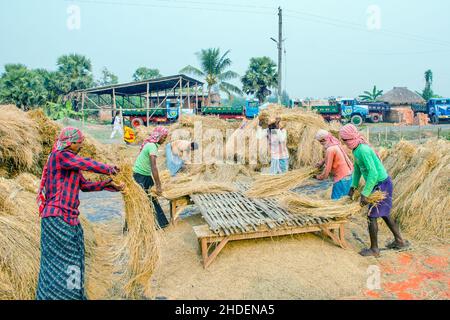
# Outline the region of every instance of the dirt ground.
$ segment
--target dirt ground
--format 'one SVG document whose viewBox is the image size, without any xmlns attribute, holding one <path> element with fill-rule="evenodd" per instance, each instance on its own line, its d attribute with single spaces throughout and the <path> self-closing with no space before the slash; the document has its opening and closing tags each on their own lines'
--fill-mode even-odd
<svg viewBox="0 0 450 320">
<path fill-rule="evenodd" d="M 365 246 L 368 239 L 364 217 L 353 217 L 346 229 L 346 239 L 352 249 L 344 250 L 336 246 L 326 238 L 311 234 L 229 242 L 208 269 L 203 268 L 199 245 L 191 226 L 205 223 L 195 208 L 191 206 L 182 219 L 167 229 L 159 231 L 161 240 L 161 257 L 159 266 L 152 279 L 152 298 L 161 299 L 357 299 L 450 299 L 449 245 L 439 244 L 420 244 L 412 242 L 411 250 L 400 252 L 383 250 L 380 258 L 364 258 L 358 255 L 358 251 Z M 105 223 L 110 219 L 119 217 L 123 212 L 123 205 L 119 194 L 102 192 L 98 193 L 83 194 L 81 210 L 90 220 Z M 381 227 L 379 243 L 381 247 L 391 238 L 386 228 Z M 378 278 L 374 271 L 379 270 L 379 287 L 371 281 Z"/>
</svg>

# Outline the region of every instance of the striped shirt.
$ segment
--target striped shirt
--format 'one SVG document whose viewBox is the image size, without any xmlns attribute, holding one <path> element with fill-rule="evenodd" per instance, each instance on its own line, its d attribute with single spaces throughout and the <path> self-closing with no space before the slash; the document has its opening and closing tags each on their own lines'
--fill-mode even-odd
<svg viewBox="0 0 450 320">
<path fill-rule="evenodd" d="M 105 190 L 112 191 L 116 190 L 105 186 L 112 181 L 111 179 L 99 182 L 92 182 L 85 179 L 80 171 L 89 171 L 102 174 L 111 174 L 113 168 L 111 166 L 86 158 L 81 157 L 67 150 L 62 151 L 56 151 L 51 153 L 48 160 L 48 174 L 45 183 L 45 203 L 44 208 L 41 214 L 41 218 L 58 216 L 63 217 L 64 221 L 71 225 L 79 225 L 79 191 L 89 192 Z"/>
</svg>

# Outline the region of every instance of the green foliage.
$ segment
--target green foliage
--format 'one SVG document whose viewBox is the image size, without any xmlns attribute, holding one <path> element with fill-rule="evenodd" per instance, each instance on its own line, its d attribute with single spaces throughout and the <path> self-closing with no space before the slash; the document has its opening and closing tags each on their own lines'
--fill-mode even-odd
<svg viewBox="0 0 450 320">
<path fill-rule="evenodd" d="M 101 72 L 101 78 L 98 80 L 97 85 L 101 86 L 105 86 L 109 85 L 118 84 L 118 78 L 115 74 L 111 72 L 105 67 L 104 67 Z"/>
<path fill-rule="evenodd" d="M 250 64 L 248 69 L 245 74 L 242 78 L 241 81 L 243 85 L 243 91 L 248 94 L 255 94 L 259 101 L 262 103 L 267 99 L 265 98 L 271 94 L 271 91 L 268 89 L 275 87 L 278 82 L 278 74 L 276 71 L 276 64 L 268 57 L 255 57 L 250 59 Z"/>
<path fill-rule="evenodd" d="M 153 69 L 145 67 L 139 67 L 134 73 L 132 77 L 134 81 L 142 81 L 150 79 L 158 78 L 162 77 L 159 70 L 157 69 Z"/>
<path fill-rule="evenodd" d="M 60 86 L 61 84 L 60 91 L 66 94 L 72 91 L 89 88 L 93 86 L 94 84 L 92 72 L 92 65 L 90 59 L 82 55 L 76 54 L 70 54 L 61 56 L 57 59 L 58 73 L 59 71 L 61 78 Z"/>
<path fill-rule="evenodd" d="M 377 101 L 378 98 L 383 95 L 383 90 L 378 90 L 376 86 L 374 86 L 372 90 L 372 92 L 368 91 L 364 91 L 364 94 L 359 96 L 360 97 L 362 101 L 370 102 L 374 102 Z"/>
<path fill-rule="evenodd" d="M 64 103 L 59 99 L 59 101 L 55 103 L 56 102 L 49 102 L 45 105 L 44 109 L 47 116 L 53 120 L 61 120 L 59 119 L 67 120 L 68 118 L 79 117 L 80 117 L 82 113 L 74 111 L 73 108 L 71 101 L 69 100 Z"/>
<path fill-rule="evenodd" d="M 231 50 L 227 50 L 222 56 L 219 48 L 211 48 L 207 49 L 202 49 L 200 52 L 196 53 L 200 63 L 200 69 L 189 65 L 180 70 L 180 73 L 186 73 L 201 77 L 204 77 L 208 90 L 208 95 L 209 97 L 213 88 L 217 88 L 221 91 L 226 93 L 230 100 L 232 93 L 241 94 L 242 92 L 238 87 L 228 82 L 228 81 L 240 77 L 235 71 L 226 70 L 231 66 L 232 62 L 228 55 Z"/>
<path fill-rule="evenodd" d="M 31 107 L 42 105 L 46 100 L 48 93 L 44 85 L 43 79 L 37 71 L 29 70 L 26 66 L 19 64 L 5 64 L 5 70 L 0 79 L 0 103 L 11 103 L 25 110 L 29 109 Z"/>
<path fill-rule="evenodd" d="M 425 87 L 421 93 L 416 91 L 416 93 L 420 95 L 425 101 L 428 101 L 430 99 L 437 97 L 437 95 L 435 95 L 432 89 L 433 78 L 433 74 L 431 70 L 427 70 L 424 74 L 425 84 L 426 82 Z"/>
</svg>

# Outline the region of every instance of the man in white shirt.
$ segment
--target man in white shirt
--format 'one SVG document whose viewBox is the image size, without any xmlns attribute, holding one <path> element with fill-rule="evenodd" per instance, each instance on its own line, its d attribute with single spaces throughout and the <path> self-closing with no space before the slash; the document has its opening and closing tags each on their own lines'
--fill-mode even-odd
<svg viewBox="0 0 450 320">
<path fill-rule="evenodd" d="M 115 116 L 113 126 L 113 130 L 110 137 L 112 140 L 116 134 L 117 133 L 119 133 L 120 136 L 123 137 L 123 132 L 122 119 L 119 111 L 117 111 Z"/>
</svg>

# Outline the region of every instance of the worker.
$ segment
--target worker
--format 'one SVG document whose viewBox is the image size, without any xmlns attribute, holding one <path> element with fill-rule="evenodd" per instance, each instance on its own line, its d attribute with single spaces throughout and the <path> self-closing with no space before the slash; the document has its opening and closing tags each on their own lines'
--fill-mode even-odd
<svg viewBox="0 0 450 320">
<path fill-rule="evenodd" d="M 113 120 L 113 130 L 111 134 L 110 139 L 113 139 L 116 133 L 120 133 L 119 134 L 122 138 L 124 135 L 122 124 L 122 118 L 119 111 L 117 111 Z"/>
<path fill-rule="evenodd" d="M 325 150 L 325 156 L 324 160 L 319 162 L 316 166 L 320 168 L 324 167 L 323 172 L 315 177 L 319 180 L 324 180 L 328 178 L 330 174 L 333 176 L 333 183 L 331 199 L 336 200 L 340 199 L 348 194 L 351 186 L 353 166 L 352 162 L 346 153 L 342 148 L 339 140 L 326 130 L 320 129 L 314 138 L 321 143 Z"/>
<path fill-rule="evenodd" d="M 269 144 L 271 159 L 270 173 L 275 175 L 285 173 L 288 171 L 289 163 L 289 154 L 287 146 L 287 132 L 284 127 L 284 123 L 281 122 L 281 118 L 277 116 L 277 118 L 269 120 L 267 125 L 260 120 L 256 135 L 258 140 L 259 139 L 267 138 Z"/>
<path fill-rule="evenodd" d="M 153 130 L 148 139 L 144 140 L 140 148 L 140 152 L 133 166 L 133 177 L 135 180 L 146 192 L 155 185 L 156 189 L 156 195 L 161 195 L 162 191 L 161 183 L 157 166 L 158 147 L 164 143 L 169 132 L 167 128 L 159 126 Z M 169 223 L 159 203 L 155 197 L 152 197 L 152 200 L 156 215 L 156 219 L 160 228 L 165 228 Z"/>
<path fill-rule="evenodd" d="M 385 199 L 373 206 L 369 205 L 368 218 L 368 227 L 370 238 L 371 246 L 359 252 L 363 256 L 373 256 L 378 257 L 380 253 L 377 236 L 378 232 L 378 226 L 377 219 L 381 217 L 385 222 L 394 236 L 394 241 L 387 246 L 390 249 L 401 249 L 405 248 L 409 245 L 407 241 L 403 240 L 396 222 L 390 216 L 392 205 L 393 186 L 392 181 L 376 152 L 368 143 L 364 137 L 360 134 L 355 126 L 351 124 L 347 124 L 340 129 L 339 133 L 340 137 L 348 147 L 352 150 L 354 157 L 354 170 L 352 178 L 352 183 L 348 196 L 353 197 L 355 191 L 358 187 L 361 176 L 362 175 L 365 181 L 365 185 L 361 195 L 360 204 L 364 206 L 369 204 L 367 200 L 371 193 L 378 190 L 386 194 Z"/>
<path fill-rule="evenodd" d="M 105 190 L 112 191 L 121 191 L 125 186 L 114 183 L 111 179 L 99 182 L 92 182 L 85 179 L 80 171 L 88 171 L 103 174 L 113 175 L 120 171 L 118 167 L 101 163 L 90 159 L 77 156 L 83 145 L 84 137 L 80 130 L 68 126 L 62 130 L 44 167 L 38 194 L 39 213 L 41 218 L 41 252 L 39 276 L 36 297 L 39 300 L 85 300 L 85 252 L 83 230 L 79 220 L 79 191 L 88 192 Z"/>
<path fill-rule="evenodd" d="M 183 167 L 184 163 L 184 158 L 192 151 L 198 149 L 198 143 L 185 140 L 176 140 L 166 145 L 166 165 L 170 172 L 171 176 L 175 176 L 179 170 Z"/>
</svg>

